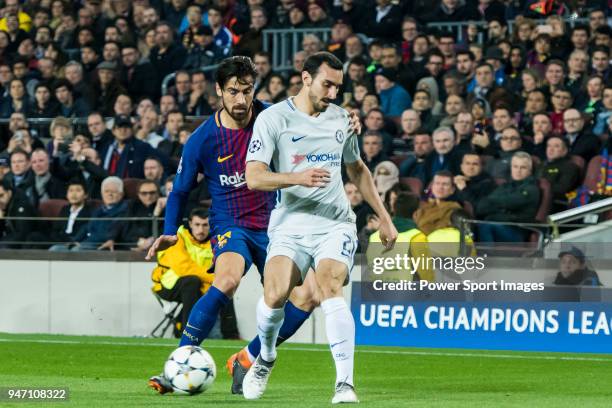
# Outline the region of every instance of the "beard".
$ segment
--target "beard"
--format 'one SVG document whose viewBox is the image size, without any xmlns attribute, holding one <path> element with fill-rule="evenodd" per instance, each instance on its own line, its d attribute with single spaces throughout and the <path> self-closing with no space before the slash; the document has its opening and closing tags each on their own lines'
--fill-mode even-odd
<svg viewBox="0 0 612 408">
<path fill-rule="evenodd" d="M 223 107 L 230 116 L 233 119 L 238 122 L 241 122 L 245 120 L 249 117 L 250 112 L 252 108 L 252 103 L 250 106 L 246 104 L 238 105 L 233 105 L 230 110 L 223 99 L 222 100 Z"/>
<path fill-rule="evenodd" d="M 319 98 L 315 95 L 312 94 L 312 92 L 309 92 L 309 98 L 312 104 L 315 111 L 318 112 L 324 112 L 332 101 L 327 98 Z"/>
</svg>

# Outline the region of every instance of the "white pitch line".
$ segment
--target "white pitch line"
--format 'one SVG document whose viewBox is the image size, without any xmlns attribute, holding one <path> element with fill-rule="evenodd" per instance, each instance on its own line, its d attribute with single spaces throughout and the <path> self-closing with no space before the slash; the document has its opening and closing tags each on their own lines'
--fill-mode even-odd
<svg viewBox="0 0 612 408">
<path fill-rule="evenodd" d="M 554 356 L 510 354 L 468 353 L 461 353 L 429 351 L 387 350 L 363 350 L 357 349 L 355 353 L 376 354 L 410 355 L 421 356 L 469 357 L 476 358 L 520 359 L 531 360 L 575 361 L 582 361 L 605 362 L 612 363 L 612 358 L 587 357 L 569 356 Z M 34 343 L 49 344 L 110 345 L 125 346 L 166 347 L 174 347 L 174 345 L 165 343 L 145 342 L 99 341 L 57 340 L 47 339 L 43 340 L 31 339 L 22 339 L 0 338 L 0 342 Z M 318 352 L 329 352 L 328 348 L 317 348 L 297 347 L 292 346 L 282 348 L 282 350 L 293 351 Z M 218 349 L 231 349 L 236 350 L 240 346 L 220 345 L 206 345 L 205 348 Z"/>
</svg>

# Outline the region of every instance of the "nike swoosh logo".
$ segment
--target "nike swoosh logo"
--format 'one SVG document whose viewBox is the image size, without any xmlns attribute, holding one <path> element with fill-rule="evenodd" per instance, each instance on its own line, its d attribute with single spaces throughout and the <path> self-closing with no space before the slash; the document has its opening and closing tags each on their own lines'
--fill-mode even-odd
<svg viewBox="0 0 612 408">
<path fill-rule="evenodd" d="M 295 137 L 296 136 L 292 137 L 292 142 L 296 142 L 306 137 L 307 136 Z"/>
<path fill-rule="evenodd" d="M 235 154 L 231 154 L 229 155 L 224 157 L 218 156 L 218 160 L 217 158 L 218 163 L 221 163 L 231 158 Z"/>
<path fill-rule="evenodd" d="M 330 347 L 330 348 L 334 348 L 334 347 L 343 343 L 347 342 L 347 340 L 345 340 L 335 343 L 331 344 Z"/>
</svg>

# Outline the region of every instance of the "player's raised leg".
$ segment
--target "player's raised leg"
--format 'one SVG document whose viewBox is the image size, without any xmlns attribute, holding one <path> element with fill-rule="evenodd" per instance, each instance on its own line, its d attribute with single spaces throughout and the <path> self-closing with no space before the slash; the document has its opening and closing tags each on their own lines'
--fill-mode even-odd
<svg viewBox="0 0 612 408">
<path fill-rule="evenodd" d="M 292 289 L 299 283 L 301 278 L 299 270 L 291 258 L 284 256 L 272 256 L 266 265 L 264 272 L 264 295 L 259 301 L 257 307 L 257 331 L 261 346 L 260 354 L 245 376 L 243 384 L 243 394 L 246 399 L 258 399 L 263 395 L 276 358 L 276 344 L 279 332 L 284 320 L 284 306 Z"/>
<path fill-rule="evenodd" d="M 180 341 L 179 346 L 190 345 L 200 345 L 210 332 L 216 321 L 222 307 L 227 304 L 235 292 L 243 275 L 245 267 L 245 260 L 242 255 L 236 252 L 224 252 L 216 259 L 215 276 L 212 287 L 200 298 L 193 307 Z M 149 386 L 161 394 L 172 392 L 172 388 L 163 374 L 151 377 L 148 382 Z"/>
<path fill-rule="evenodd" d="M 319 306 L 319 301 L 316 282 L 314 273 L 308 273 L 302 285 L 296 287 L 292 290 L 289 298 L 284 307 L 284 312 L 285 316 L 283 324 L 280 328 L 276 344 L 277 347 L 286 340 L 293 336 L 302 325 L 308 318 L 315 307 Z M 250 343 L 237 353 L 233 354 L 227 361 L 227 367 L 232 377 L 232 393 L 237 394 L 242 394 L 242 383 L 247 372 L 260 353 L 261 343 L 257 334 Z"/>
<path fill-rule="evenodd" d="M 354 403 L 359 402 L 354 390 L 353 374 L 355 342 L 355 325 L 353 317 L 343 295 L 342 288 L 348 273 L 347 267 L 344 263 L 329 259 L 322 259 L 317 266 L 316 273 L 316 280 L 322 297 L 321 307 L 325 317 L 326 330 L 331 352 L 335 363 L 336 373 L 335 394 L 331 403 Z"/>
<path fill-rule="evenodd" d="M 191 311 L 188 321 L 182 335 L 179 346 L 190 345 L 200 345 L 208 335 L 212 329 L 218 317 L 221 308 L 227 304 L 237 289 L 244 272 L 245 266 L 245 261 L 242 255 L 234 252 L 225 252 L 220 255 L 216 261 L 215 266 L 215 276 L 212 287 L 200 298 Z"/>
</svg>

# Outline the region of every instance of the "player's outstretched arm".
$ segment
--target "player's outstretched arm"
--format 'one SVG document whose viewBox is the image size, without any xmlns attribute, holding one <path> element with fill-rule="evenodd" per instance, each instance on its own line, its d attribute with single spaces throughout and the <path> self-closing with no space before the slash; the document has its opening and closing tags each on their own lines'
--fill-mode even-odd
<svg viewBox="0 0 612 408">
<path fill-rule="evenodd" d="M 248 188 L 252 190 L 273 191 L 297 185 L 308 187 L 325 187 L 330 181 L 330 174 L 328 170 L 317 168 L 313 168 L 302 172 L 290 173 L 275 173 L 270 170 L 268 165 L 262 162 L 256 161 L 249 161 L 246 166 L 246 179 Z"/>
<path fill-rule="evenodd" d="M 153 259 L 158 251 L 162 251 L 169 248 L 174 245 L 175 245 L 178 239 L 176 235 L 162 235 L 158 237 L 149 249 L 147 254 L 146 259 L 149 260 Z"/>
<path fill-rule="evenodd" d="M 389 249 L 393 247 L 398 235 L 397 231 L 391 220 L 389 213 L 387 212 L 375 186 L 371 173 L 363 161 L 359 160 L 346 164 L 347 173 L 350 179 L 358 188 L 365 200 L 375 212 L 378 216 L 380 220 L 380 227 L 379 229 L 381 241 L 385 247 Z"/>
</svg>

